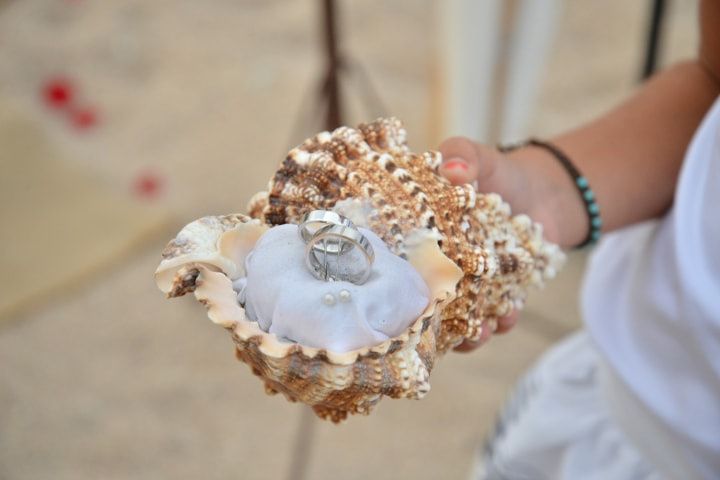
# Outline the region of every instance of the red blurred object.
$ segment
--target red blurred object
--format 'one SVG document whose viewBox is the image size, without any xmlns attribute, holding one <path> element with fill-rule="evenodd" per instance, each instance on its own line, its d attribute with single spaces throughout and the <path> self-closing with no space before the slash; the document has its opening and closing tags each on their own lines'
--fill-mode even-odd
<svg viewBox="0 0 720 480">
<path fill-rule="evenodd" d="M 160 192 L 162 184 L 161 178 L 157 174 L 146 172 L 137 176 L 134 182 L 134 190 L 137 196 L 149 199 L 157 197 Z"/>
<path fill-rule="evenodd" d="M 93 127 L 97 124 L 98 120 L 97 114 L 95 110 L 89 107 L 84 107 L 82 108 L 76 109 L 71 112 L 71 120 L 73 124 L 78 128 L 84 130 Z"/>
<path fill-rule="evenodd" d="M 73 86 L 67 79 L 61 78 L 54 78 L 45 83 L 42 90 L 42 94 L 46 104 L 50 107 L 60 109 L 66 107 L 72 101 L 73 95 Z"/>
</svg>

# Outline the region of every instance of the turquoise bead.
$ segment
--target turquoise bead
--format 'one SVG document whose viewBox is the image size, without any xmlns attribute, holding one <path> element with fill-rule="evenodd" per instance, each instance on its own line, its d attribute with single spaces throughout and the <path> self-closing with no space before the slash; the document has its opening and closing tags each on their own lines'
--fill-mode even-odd
<svg viewBox="0 0 720 480">
<path fill-rule="evenodd" d="M 594 215 L 598 214 L 599 212 L 599 207 L 596 202 L 591 202 L 593 203 L 588 204 L 587 208 L 590 213 Z"/>
<path fill-rule="evenodd" d="M 588 182 L 586 178 L 582 176 L 581 176 L 576 179 L 576 181 L 577 185 L 581 188 L 587 188 L 588 186 Z"/>
<path fill-rule="evenodd" d="M 591 237 L 593 241 L 596 241 L 600 239 L 601 233 L 599 230 L 593 230 L 591 234 Z"/>
<path fill-rule="evenodd" d="M 601 228 L 602 224 L 602 219 L 599 217 L 593 217 L 591 221 L 591 225 L 595 228 L 597 229 Z"/>
<path fill-rule="evenodd" d="M 588 189 L 589 190 L 584 191 L 583 193 L 583 197 L 584 197 L 586 201 L 590 201 L 594 200 L 595 196 L 593 191 Z"/>
</svg>

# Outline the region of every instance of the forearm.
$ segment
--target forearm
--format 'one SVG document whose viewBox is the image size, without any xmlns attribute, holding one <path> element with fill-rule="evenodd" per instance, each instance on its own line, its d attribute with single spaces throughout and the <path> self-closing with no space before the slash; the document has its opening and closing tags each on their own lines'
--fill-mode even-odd
<svg viewBox="0 0 720 480">
<path fill-rule="evenodd" d="M 648 82 L 636 95 L 606 115 L 587 125 L 557 137 L 553 140 L 576 161 L 581 171 L 588 177 L 602 207 L 606 228 L 610 230 L 663 214 L 671 204 L 678 173 L 686 150 L 693 135 L 704 115 L 720 91 L 714 82 L 697 62 L 687 62 L 669 69 Z"/>
<path fill-rule="evenodd" d="M 635 95 L 615 109 L 591 123 L 550 139 L 566 153 L 589 180 L 601 209 L 604 231 L 610 231 L 634 223 L 662 215 L 671 205 L 678 174 L 686 148 L 705 113 L 720 92 L 720 88 L 713 77 L 696 60 L 680 64 L 657 75 L 643 86 Z M 510 156 L 541 174 L 551 177 L 553 188 L 544 193 L 557 216 L 560 243 L 567 246 L 581 242 L 587 233 L 587 219 L 583 205 L 569 177 L 544 150 L 532 147 L 526 147 Z"/>
</svg>

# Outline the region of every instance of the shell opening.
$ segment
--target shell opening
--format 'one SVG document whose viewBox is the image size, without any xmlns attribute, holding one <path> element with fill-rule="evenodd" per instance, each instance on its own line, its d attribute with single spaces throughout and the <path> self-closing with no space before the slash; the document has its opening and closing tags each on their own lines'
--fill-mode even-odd
<svg viewBox="0 0 720 480">
<path fill-rule="evenodd" d="M 243 337 L 261 336 L 261 346 L 269 355 L 283 355 L 297 344 L 287 340 L 296 340 L 307 356 L 312 356 L 321 350 L 336 357 L 340 363 L 345 363 L 349 357 L 369 351 L 387 350 L 394 340 L 406 341 L 409 331 L 421 327 L 422 319 L 432 315 L 438 304 L 454 295 L 455 287 L 462 275 L 461 270 L 439 250 L 436 235 L 429 230 L 419 231 L 409 237 L 407 247 L 407 261 L 393 254 L 385 246 L 381 254 L 395 265 L 403 267 L 405 276 L 391 275 L 384 284 L 372 279 L 376 288 L 368 291 L 381 298 L 363 301 L 363 290 L 346 282 L 321 282 L 312 277 L 304 268 L 293 278 L 287 260 L 266 255 L 261 259 L 265 262 L 275 262 L 274 271 L 283 273 L 275 277 L 274 302 L 270 315 L 281 309 L 279 327 L 269 324 L 259 314 L 262 307 L 252 300 L 252 275 L 245 278 L 246 268 L 251 268 L 258 257 L 253 253 L 264 237 L 281 246 L 288 243 L 289 236 L 274 236 L 269 233 L 276 229 L 283 230 L 299 240 L 296 225 L 287 225 L 268 230 L 249 227 L 245 224 L 220 234 L 216 239 L 217 251 L 215 255 L 201 258 L 197 255 L 179 257 L 158 269 L 158 286 L 172 290 L 172 282 L 168 279 L 190 260 L 198 271 L 194 293 L 198 300 L 206 306 L 211 320 Z M 396 300 L 408 296 L 408 284 L 412 284 L 424 294 L 402 310 L 405 317 L 402 322 L 385 325 L 398 310 L 384 307 L 405 303 Z M 293 326 L 290 313 L 299 307 L 308 312 L 334 311 L 338 314 L 328 322 L 327 316 L 316 315 L 301 325 Z M 304 299 L 299 285 L 305 282 L 320 286 L 310 299 Z M 312 339 L 313 329 L 329 336 L 333 344 L 320 344 Z M 348 325 L 343 314 L 357 327 L 348 335 Z M 260 286 L 267 289 L 270 284 L 267 277 Z M 402 286 L 400 291 L 390 289 L 391 284 Z M 310 337 L 303 335 L 302 331 L 310 331 Z M 365 306 L 365 310 L 361 312 L 357 305 Z M 282 297 L 283 291 L 293 294 Z M 373 241 L 382 243 L 378 236 Z"/>
<path fill-rule="evenodd" d="M 246 279 L 234 282 L 248 318 L 257 321 L 263 330 L 291 340 L 302 345 L 342 352 L 378 344 L 400 334 L 420 316 L 430 302 L 430 291 L 424 279 L 410 263 L 392 253 L 381 239 L 370 230 L 359 229 L 372 246 L 375 258 L 369 279 L 360 285 L 341 280 L 327 281 L 313 277 L 305 263 L 306 246 L 300 236 L 296 225 L 287 224 L 271 228 L 259 240 L 245 262 Z M 332 262 L 348 261 L 353 264 L 353 252 L 359 257 L 358 246 L 328 260 Z"/>
</svg>

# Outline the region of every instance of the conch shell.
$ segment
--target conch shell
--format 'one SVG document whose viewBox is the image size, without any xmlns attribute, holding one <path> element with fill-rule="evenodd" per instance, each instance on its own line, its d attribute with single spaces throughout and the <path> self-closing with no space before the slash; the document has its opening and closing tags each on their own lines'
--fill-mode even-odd
<svg viewBox="0 0 720 480">
<path fill-rule="evenodd" d="M 495 194 L 477 194 L 471 185 L 454 186 L 437 174 L 442 157 L 436 152 L 417 154 L 408 151 L 405 131 L 398 119 L 388 118 L 361 125 L 356 129 L 346 127 L 318 134 L 291 151 L 270 182 L 267 192 L 257 193 L 249 203 L 249 216 L 239 214 L 202 218 L 188 225 L 167 246 L 155 276 L 159 288 L 171 298 L 190 292 L 207 307 L 209 319 L 229 330 L 236 345 L 236 355 L 264 380 L 267 393 L 281 392 L 290 400 L 310 404 L 318 416 L 338 422 L 350 414 L 367 414 L 382 397 L 421 399 L 430 389 L 429 374 L 438 356 L 467 339 L 478 339 L 484 328 L 495 328 L 497 319 L 522 306 L 527 288 L 553 276 L 565 257 L 557 247 L 543 240 L 541 228 L 524 215 L 510 216 L 510 208 Z M 377 233 L 393 252 L 411 262 L 428 284 L 432 300 L 423 313 L 402 334 L 380 344 L 342 354 L 283 341 L 259 328 L 257 323 L 247 319 L 232 287 L 232 281 L 244 275 L 244 258 L 268 226 L 297 222 L 307 211 L 334 208 Z"/>
</svg>

